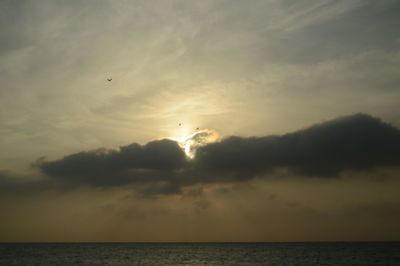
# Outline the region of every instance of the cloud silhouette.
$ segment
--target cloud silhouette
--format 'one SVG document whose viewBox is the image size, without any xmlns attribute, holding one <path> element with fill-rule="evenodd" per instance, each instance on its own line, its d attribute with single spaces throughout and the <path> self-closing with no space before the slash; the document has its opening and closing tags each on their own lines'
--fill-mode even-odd
<svg viewBox="0 0 400 266">
<path fill-rule="evenodd" d="M 291 133 L 279 136 L 253 137 L 249 138 L 235 137 L 230 137 L 220 142 L 210 144 L 199 148 L 196 153 L 195 162 L 197 167 L 211 171 L 230 172 L 249 172 L 256 173 L 271 170 L 277 167 L 286 167 L 296 174 L 308 176 L 330 176 L 337 175 L 342 171 L 348 169 L 366 169 L 376 166 L 392 165 L 400 162 L 400 131 L 394 127 L 366 114 L 357 114 L 351 116 L 343 117 L 312 126 L 308 128 Z"/>
<path fill-rule="evenodd" d="M 252 179 L 257 176 L 263 176 L 279 168 L 284 168 L 294 175 L 299 176 L 331 177 L 339 175 L 344 170 L 366 170 L 376 167 L 400 165 L 400 131 L 391 125 L 383 122 L 379 119 L 365 114 L 356 114 L 327 121 L 289 134 L 260 137 L 251 137 L 247 138 L 235 136 L 229 137 L 216 142 L 197 147 L 194 158 L 189 160 L 177 142 L 165 139 L 150 142 L 142 146 L 136 143 L 122 147 L 118 150 L 105 150 L 85 151 L 70 155 L 56 161 L 39 161 L 38 166 L 42 173 L 54 179 L 102 187 L 130 184 L 135 184 L 144 188 L 144 192 L 159 194 L 168 193 L 178 193 L 183 186 L 203 183 L 240 181 Z"/>
<path fill-rule="evenodd" d="M 92 151 L 84 151 L 69 155 L 59 160 L 46 162 L 39 162 L 39 167 L 42 172 L 51 177 L 66 179 L 96 185 L 118 185 L 141 180 L 153 182 L 159 180 L 163 180 L 169 177 L 174 170 L 184 168 L 187 163 L 186 155 L 176 141 L 165 139 L 150 142 L 143 146 L 136 143 L 131 144 L 127 146 L 123 146 L 118 150 L 112 150 L 100 149 Z"/>
</svg>

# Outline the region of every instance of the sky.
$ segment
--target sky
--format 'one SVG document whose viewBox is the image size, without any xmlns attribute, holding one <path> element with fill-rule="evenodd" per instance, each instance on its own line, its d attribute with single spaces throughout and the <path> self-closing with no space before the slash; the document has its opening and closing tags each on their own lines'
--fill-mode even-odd
<svg viewBox="0 0 400 266">
<path fill-rule="evenodd" d="M 205 0 L 201 1 L 155 0 L 20 1 L 2 0 L 0 4 L 0 204 L 0 242 L 83 241 L 145 241 L 385 241 L 400 240 L 400 80 L 400 2 L 395 0 L 251 0 Z"/>
</svg>

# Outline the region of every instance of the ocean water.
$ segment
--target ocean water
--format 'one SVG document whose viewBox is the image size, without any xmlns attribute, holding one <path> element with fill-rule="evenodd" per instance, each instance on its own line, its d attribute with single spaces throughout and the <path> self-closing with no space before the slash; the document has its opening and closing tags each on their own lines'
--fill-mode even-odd
<svg viewBox="0 0 400 266">
<path fill-rule="evenodd" d="M 10 266 L 15 265 L 86 265 L 209 265 L 227 265 L 310 266 L 318 265 L 385 266 L 400 266 L 400 243 L 345 243 L 87 243 L 83 244 L 77 243 L 15 244 L 0 244 L 0 265 Z"/>
</svg>

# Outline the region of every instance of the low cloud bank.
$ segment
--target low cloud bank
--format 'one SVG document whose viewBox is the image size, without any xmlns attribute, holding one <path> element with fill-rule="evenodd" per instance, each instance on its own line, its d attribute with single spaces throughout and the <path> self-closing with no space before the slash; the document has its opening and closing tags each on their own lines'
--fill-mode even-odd
<svg viewBox="0 0 400 266">
<path fill-rule="evenodd" d="M 377 166 L 394 165 L 400 162 L 400 131 L 396 128 L 373 117 L 363 114 L 358 114 L 350 116 L 343 117 L 318 124 L 308 128 L 284 135 L 244 138 L 235 136 L 227 138 L 220 142 L 207 145 L 198 149 L 195 158 L 195 164 L 200 168 L 204 168 L 210 171 L 235 172 L 250 172 L 257 173 L 271 170 L 278 167 L 286 167 L 295 174 L 305 176 L 334 176 L 345 170 L 363 170 Z"/>
<path fill-rule="evenodd" d="M 350 115 L 327 121 L 289 134 L 247 138 L 236 136 L 225 138 L 220 141 L 197 147 L 193 158 L 188 158 L 176 141 L 166 139 L 153 141 L 143 145 L 135 143 L 121 147 L 117 150 L 109 150 L 101 149 L 93 151 L 84 151 L 69 155 L 54 161 L 40 161 L 36 166 L 49 180 L 77 185 L 87 185 L 105 187 L 131 184 L 144 187 L 152 193 L 178 193 L 183 186 L 203 183 L 245 181 L 258 176 L 262 176 L 279 168 L 286 168 L 292 175 L 308 177 L 334 177 L 347 170 L 368 170 L 376 167 L 395 166 L 400 164 L 400 130 L 378 119 L 365 114 Z M 150 189 L 154 183 L 155 189 Z"/>
</svg>

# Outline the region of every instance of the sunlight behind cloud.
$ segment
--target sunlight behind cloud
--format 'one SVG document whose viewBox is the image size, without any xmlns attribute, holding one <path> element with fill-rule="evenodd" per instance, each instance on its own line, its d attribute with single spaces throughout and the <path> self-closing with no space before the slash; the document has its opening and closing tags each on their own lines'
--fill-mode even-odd
<svg viewBox="0 0 400 266">
<path fill-rule="evenodd" d="M 219 140 L 220 136 L 218 132 L 214 130 L 210 129 L 201 129 L 203 130 L 198 130 L 195 132 L 189 135 L 178 137 L 174 137 L 168 138 L 177 141 L 184 151 L 189 158 L 193 158 L 195 154 L 196 149 L 209 143 L 215 142 Z"/>
</svg>

